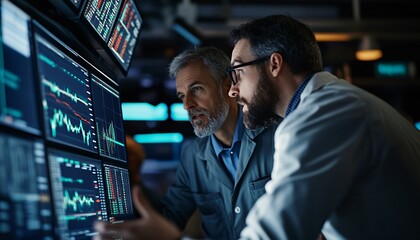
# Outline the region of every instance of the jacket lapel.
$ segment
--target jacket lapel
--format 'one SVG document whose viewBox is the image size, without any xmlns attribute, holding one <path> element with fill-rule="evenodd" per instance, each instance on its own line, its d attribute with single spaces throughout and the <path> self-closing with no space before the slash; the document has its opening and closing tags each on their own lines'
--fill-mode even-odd
<svg viewBox="0 0 420 240">
<path fill-rule="evenodd" d="M 246 129 L 241 142 L 241 147 L 239 155 L 239 159 L 236 176 L 235 187 L 235 189 L 237 185 L 240 181 L 248 165 L 250 159 L 254 151 L 256 144 L 256 143 L 252 140 L 264 130 L 262 128 L 254 131 L 252 131 L 248 129 Z"/>
<path fill-rule="evenodd" d="M 212 146 L 210 137 L 207 137 L 207 141 L 205 141 L 205 145 L 203 146 L 204 150 L 200 155 L 200 159 L 207 162 L 206 163 L 206 169 L 208 173 L 212 175 L 219 181 L 224 185 L 230 189 L 233 189 L 233 183 L 229 176 L 228 176 L 226 171 L 225 168 L 221 162 L 217 157 Z"/>
</svg>

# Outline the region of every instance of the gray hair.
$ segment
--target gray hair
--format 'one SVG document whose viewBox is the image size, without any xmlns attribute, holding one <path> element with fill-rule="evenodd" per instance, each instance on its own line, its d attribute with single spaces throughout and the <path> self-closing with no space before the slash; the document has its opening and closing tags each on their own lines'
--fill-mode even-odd
<svg viewBox="0 0 420 240">
<path fill-rule="evenodd" d="M 216 48 L 212 47 L 203 47 L 199 48 L 186 50 L 174 58 L 169 67 L 169 78 L 175 78 L 179 71 L 188 65 L 196 61 L 200 61 L 206 66 L 207 66 L 212 76 L 217 82 L 220 87 L 227 76 L 226 68 L 230 65 L 230 61 L 227 55 L 222 51 Z"/>
</svg>

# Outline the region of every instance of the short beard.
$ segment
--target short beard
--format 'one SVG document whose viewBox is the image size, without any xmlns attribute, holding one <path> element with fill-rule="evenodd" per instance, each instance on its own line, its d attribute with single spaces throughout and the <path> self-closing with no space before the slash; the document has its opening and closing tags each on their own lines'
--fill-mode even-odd
<svg viewBox="0 0 420 240">
<path fill-rule="evenodd" d="M 201 121 L 195 124 L 191 121 L 194 129 L 194 133 L 201 138 L 209 136 L 220 128 L 224 123 L 226 119 L 229 112 L 229 107 L 227 97 L 222 95 L 222 91 L 220 91 L 218 98 L 221 99 L 221 103 L 216 106 L 218 106 L 217 111 L 213 114 L 206 110 L 200 109 L 193 110 L 189 111 L 189 115 L 204 114 L 208 119 L 208 124 L 206 125 Z"/>
<path fill-rule="evenodd" d="M 262 68 L 260 72 L 260 77 L 257 84 L 257 88 L 255 92 L 253 97 L 248 104 L 248 112 L 244 114 L 244 123 L 246 127 L 252 130 L 259 128 L 265 128 L 270 126 L 279 122 L 280 117 L 275 114 L 275 105 L 278 101 L 279 97 L 276 92 L 274 86 L 269 79 L 267 73 Z"/>
</svg>

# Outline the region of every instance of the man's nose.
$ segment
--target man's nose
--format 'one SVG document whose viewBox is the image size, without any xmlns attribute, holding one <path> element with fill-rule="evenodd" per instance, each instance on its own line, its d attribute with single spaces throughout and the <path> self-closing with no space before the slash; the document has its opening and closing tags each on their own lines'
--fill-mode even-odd
<svg viewBox="0 0 420 240">
<path fill-rule="evenodd" d="M 184 102 L 183 100 L 184 109 L 187 110 L 191 109 L 192 108 L 196 107 L 196 104 L 193 98 L 187 95 L 185 96 L 184 97 Z"/>
</svg>

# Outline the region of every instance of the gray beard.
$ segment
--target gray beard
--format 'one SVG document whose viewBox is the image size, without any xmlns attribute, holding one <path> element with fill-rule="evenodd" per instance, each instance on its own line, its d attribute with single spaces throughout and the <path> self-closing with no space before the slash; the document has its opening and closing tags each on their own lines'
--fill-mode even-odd
<svg viewBox="0 0 420 240">
<path fill-rule="evenodd" d="M 222 126 L 226 119 L 229 112 L 229 108 L 228 101 L 224 101 L 221 105 L 217 112 L 212 117 L 211 115 L 208 111 L 199 109 L 200 110 L 194 110 L 190 111 L 190 114 L 201 114 L 205 115 L 208 119 L 208 124 L 204 126 L 203 122 L 200 121 L 196 123 L 192 123 L 194 129 L 194 133 L 199 137 L 202 138 L 208 136 L 209 136 L 216 131 Z"/>
</svg>

